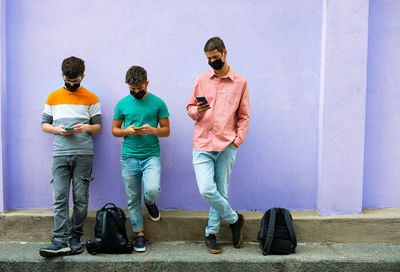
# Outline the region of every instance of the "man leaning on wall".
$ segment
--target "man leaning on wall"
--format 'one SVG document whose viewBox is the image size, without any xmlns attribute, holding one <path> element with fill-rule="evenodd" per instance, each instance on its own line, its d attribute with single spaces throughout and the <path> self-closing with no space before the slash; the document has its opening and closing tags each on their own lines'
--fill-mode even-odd
<svg viewBox="0 0 400 272">
<path fill-rule="evenodd" d="M 219 231 L 221 219 L 225 219 L 231 226 L 233 246 L 238 249 L 242 243 L 245 219 L 243 215 L 233 211 L 228 201 L 228 189 L 231 171 L 235 160 L 237 149 L 244 141 L 248 131 L 250 117 L 248 85 L 245 78 L 231 69 L 227 62 L 227 51 L 221 38 L 215 37 L 208 40 L 204 48 L 205 55 L 212 69 L 200 75 L 196 80 L 195 85 L 187 106 L 187 111 L 190 117 L 195 120 L 193 140 L 193 163 L 199 190 L 201 195 L 210 205 L 208 225 L 205 230 L 205 242 L 210 253 L 217 254 L 223 252 L 216 239 L 216 235 Z"/>
<path fill-rule="evenodd" d="M 155 202 L 158 198 L 160 194 L 161 168 L 159 137 L 168 137 L 170 133 L 169 114 L 166 104 L 163 100 L 147 90 L 149 83 L 146 70 L 139 66 L 133 66 L 126 72 L 126 83 L 128 84 L 130 93 L 119 101 L 116 105 L 112 127 L 112 134 L 116 137 L 124 137 L 121 155 L 121 159 L 122 175 L 125 186 L 128 203 L 128 208 L 133 231 L 136 235 L 133 249 L 137 252 L 143 252 L 146 250 L 143 220 L 141 205 L 142 179 L 144 186 L 144 201 L 151 220 L 158 221 L 161 216 L 157 206 Z"/>
<path fill-rule="evenodd" d="M 92 136 L 102 131 L 102 116 L 98 97 L 80 85 L 84 77 L 85 65 L 83 60 L 76 57 L 68 57 L 62 63 L 62 75 L 64 82 L 64 87 L 59 89 L 48 96 L 42 118 L 42 130 L 48 133 L 54 134 L 53 149 L 52 180 L 54 224 L 54 230 L 52 234 L 52 243 L 47 247 L 41 248 L 39 252 L 41 256 L 46 257 L 69 254 L 78 254 L 83 251 L 80 241 L 83 231 L 83 226 L 87 217 L 89 185 L 92 180 L 93 145 Z M 68 227 L 69 211 L 69 194 L 72 183 L 72 196 L 74 204 L 70 227 Z"/>
</svg>

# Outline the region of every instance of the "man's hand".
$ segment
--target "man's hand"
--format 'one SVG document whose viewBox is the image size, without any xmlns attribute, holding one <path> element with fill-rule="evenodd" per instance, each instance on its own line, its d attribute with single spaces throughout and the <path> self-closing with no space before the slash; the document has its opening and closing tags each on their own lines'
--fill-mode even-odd
<svg viewBox="0 0 400 272">
<path fill-rule="evenodd" d="M 138 134 L 141 135 L 145 135 L 154 134 L 155 128 L 150 126 L 151 125 L 146 124 L 142 126 L 142 130 L 138 130 Z"/>
<path fill-rule="evenodd" d="M 140 135 L 146 135 L 153 134 L 155 130 L 156 129 L 147 124 L 146 124 L 142 126 L 142 129 L 138 130 L 134 130 L 135 126 L 132 125 L 123 130 L 125 133 L 125 135 L 129 135 L 133 136 Z"/>
<path fill-rule="evenodd" d="M 68 136 L 74 134 L 74 130 L 65 130 L 65 127 L 67 126 L 62 125 L 54 128 L 56 129 L 55 130 L 56 134 L 59 134 L 64 136 Z"/>
<path fill-rule="evenodd" d="M 88 124 L 77 124 L 72 126 L 72 128 L 75 128 L 72 130 L 69 131 L 72 131 L 72 133 L 83 133 L 88 131 L 90 127 Z"/>
<path fill-rule="evenodd" d="M 208 103 L 207 104 L 203 104 L 199 102 L 197 102 L 197 109 L 200 114 L 202 114 L 209 109 L 210 109 L 210 107 Z"/>
<path fill-rule="evenodd" d="M 138 131 L 140 130 L 134 130 L 134 127 L 136 126 L 131 125 L 129 126 L 125 129 L 123 131 L 126 137 L 128 135 L 134 136 L 139 135 Z"/>
</svg>

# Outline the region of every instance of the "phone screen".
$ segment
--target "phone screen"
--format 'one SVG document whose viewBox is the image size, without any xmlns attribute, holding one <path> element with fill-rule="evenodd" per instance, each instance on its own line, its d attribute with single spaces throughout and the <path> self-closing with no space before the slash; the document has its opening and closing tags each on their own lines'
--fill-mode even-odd
<svg viewBox="0 0 400 272">
<path fill-rule="evenodd" d="M 196 99 L 199 103 L 206 104 L 208 103 L 207 99 L 203 96 L 197 96 Z"/>
</svg>

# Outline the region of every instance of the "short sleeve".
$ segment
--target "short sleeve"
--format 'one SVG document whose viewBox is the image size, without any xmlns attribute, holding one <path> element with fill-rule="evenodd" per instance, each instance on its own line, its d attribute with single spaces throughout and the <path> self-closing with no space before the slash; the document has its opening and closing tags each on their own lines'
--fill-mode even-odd
<svg viewBox="0 0 400 272">
<path fill-rule="evenodd" d="M 43 113 L 52 117 L 53 115 L 53 103 L 54 105 L 53 101 L 54 99 L 53 100 L 53 96 L 54 95 L 50 94 L 47 99 L 46 102 L 45 107 Z"/>
<path fill-rule="evenodd" d="M 53 118 L 52 116 L 47 114 L 44 111 L 42 115 L 42 119 L 41 123 L 42 125 L 46 123 L 51 124 L 53 123 Z"/>
<path fill-rule="evenodd" d="M 167 107 L 164 101 L 161 101 L 160 108 L 158 114 L 158 120 L 159 120 L 169 117 L 169 112 Z"/>
<path fill-rule="evenodd" d="M 121 102 L 122 101 L 118 102 L 115 108 L 114 113 L 114 118 L 112 119 L 117 120 L 123 120 L 123 116 L 122 111 Z"/>
</svg>

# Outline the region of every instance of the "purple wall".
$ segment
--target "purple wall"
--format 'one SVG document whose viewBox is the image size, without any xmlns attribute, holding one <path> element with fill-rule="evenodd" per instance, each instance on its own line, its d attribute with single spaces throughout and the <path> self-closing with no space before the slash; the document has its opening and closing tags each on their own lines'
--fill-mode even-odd
<svg viewBox="0 0 400 272">
<path fill-rule="evenodd" d="M 400 67 L 400 16 L 400 2 L 395 0 L 371 1 L 369 21 L 370 26 L 368 64 L 368 83 L 367 102 L 365 154 L 363 206 L 367 208 L 387 208 L 400 207 L 400 173 L 399 169 L 400 163 L 400 79 L 399 75 Z"/>
<path fill-rule="evenodd" d="M 231 181 L 230 196 L 235 210 L 262 210 L 278 205 L 294 209 L 313 209 L 315 205 L 316 184 L 320 43 L 321 3 L 317 1 L 267 1 L 251 2 L 235 1 L 223 2 L 216 6 L 212 2 L 184 1 L 69 1 L 67 6 L 64 1 L 7 1 L 7 49 L 8 93 L 12 93 L 7 100 L 7 142 L 6 209 L 50 208 L 52 200 L 50 186 L 52 137 L 40 131 L 40 120 L 47 94 L 62 86 L 60 67 L 62 59 L 74 54 L 86 60 L 87 71 L 83 85 L 99 96 L 104 116 L 104 128 L 102 134 L 95 137 L 94 181 L 90 193 L 90 208 L 95 209 L 109 200 L 125 207 L 126 203 L 120 171 L 120 140 L 110 134 L 115 103 L 129 92 L 124 80 L 125 71 L 133 64 L 143 65 L 148 71 L 150 82 L 149 89 L 166 101 L 171 115 L 171 136 L 161 140 L 163 165 L 162 192 L 159 203 L 163 209 L 177 208 L 203 210 L 209 208 L 198 192 L 191 161 L 193 121 L 186 114 L 185 107 L 197 75 L 209 69 L 202 49 L 206 40 L 215 35 L 224 38 L 228 51 L 228 61 L 232 68 L 246 77 L 249 83 L 251 99 L 251 126 L 246 143 L 239 150 Z"/>
<path fill-rule="evenodd" d="M 318 193 L 317 198 L 317 210 L 320 215 L 355 213 L 361 213 L 362 205 L 365 117 L 365 105 L 367 73 L 368 17 L 369 0 L 326 0 L 323 11 L 321 74 L 320 110 L 319 141 Z"/>
<path fill-rule="evenodd" d="M 197 75 L 209 69 L 202 48 L 208 38 L 217 35 L 224 39 L 228 52 L 228 62 L 233 69 L 246 77 L 249 83 L 251 110 L 250 130 L 245 144 L 238 150 L 237 159 L 233 170 L 229 195 L 234 209 L 246 211 L 264 210 L 273 206 L 281 206 L 297 210 L 316 209 L 318 186 L 319 109 L 321 58 L 321 35 L 323 7 L 334 2 L 309 0 L 223 1 L 216 4 L 211 1 L 134 1 L 128 0 L 108 1 L 102 0 L 72 1 L 38 0 L 34 1 L 2 0 L 7 3 L 6 57 L 0 61 L 7 67 L 7 88 L 1 87 L 1 97 L 6 102 L 2 107 L 4 164 L 3 191 L 4 209 L 20 209 L 51 208 L 52 199 L 50 183 L 52 136 L 41 132 L 40 122 L 44 104 L 49 93 L 63 86 L 60 68 L 63 58 L 73 55 L 83 58 L 86 63 L 86 76 L 82 84 L 98 95 L 102 105 L 103 117 L 103 132 L 95 137 L 94 181 L 90 190 L 90 209 L 96 209 L 110 200 L 125 209 L 126 201 L 120 170 L 121 141 L 110 134 L 115 103 L 129 92 L 123 78 L 130 65 L 141 65 L 147 69 L 150 81 L 149 90 L 159 96 L 167 103 L 171 116 L 171 137 L 161 139 L 163 171 L 161 196 L 158 202 L 163 209 L 205 210 L 209 207 L 199 195 L 191 162 L 193 121 L 187 116 L 185 107 Z M 387 200 L 388 192 L 399 174 L 394 171 L 395 155 L 381 150 L 382 146 L 375 142 L 382 132 L 395 127 L 395 110 L 388 112 L 382 105 L 392 105 L 400 82 L 394 80 L 395 67 L 399 65 L 399 53 L 389 62 L 388 55 L 392 56 L 398 34 L 393 26 L 398 20 L 394 15 L 400 8 L 396 1 L 386 1 L 382 8 L 372 0 L 369 23 L 378 25 L 371 27 L 368 61 L 376 62 L 376 69 L 368 65 L 368 83 L 388 92 L 379 104 L 371 94 L 367 95 L 366 165 L 376 165 L 382 157 L 382 167 L 373 173 L 364 170 L 364 207 L 400 207 L 394 196 Z M 396 150 L 394 129 L 384 150 Z M 381 36 L 381 29 L 388 29 L 383 41 L 371 41 L 371 36 Z M 390 176 L 383 168 L 386 163 L 394 166 Z M 381 194 L 371 194 L 377 186 L 383 186 Z M 391 78 L 388 83 L 380 77 L 381 73 Z M 383 126 L 377 121 L 391 117 Z M 337 187 L 348 181 L 338 179 Z M 344 174 L 352 169 L 343 168 Z M 374 92 L 370 85 L 367 92 Z M 376 115 L 370 114 L 374 107 Z"/>
</svg>

